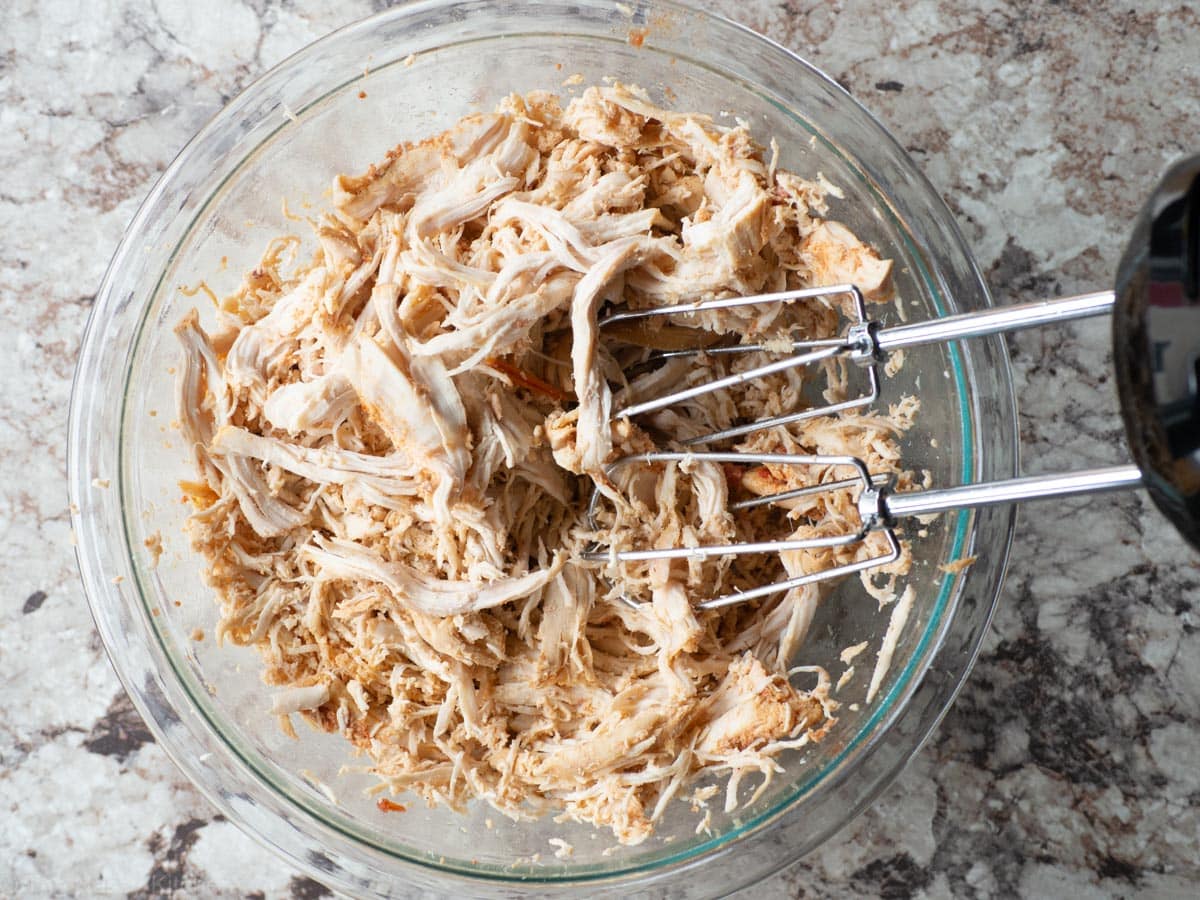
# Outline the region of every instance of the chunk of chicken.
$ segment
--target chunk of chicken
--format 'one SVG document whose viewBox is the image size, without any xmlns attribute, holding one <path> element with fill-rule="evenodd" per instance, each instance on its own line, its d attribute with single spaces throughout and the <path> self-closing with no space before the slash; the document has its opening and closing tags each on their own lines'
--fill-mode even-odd
<svg viewBox="0 0 1200 900">
<path fill-rule="evenodd" d="M 700 733 L 696 749 L 702 753 L 719 755 L 735 751 L 745 751 L 769 741 L 792 735 L 799 730 L 814 726 L 824 718 L 823 708 L 817 700 L 805 696 L 792 687 L 782 675 L 768 672 L 759 660 L 747 654 L 732 663 L 720 685 L 714 693 L 705 712 L 710 717 L 707 725 Z"/>
<path fill-rule="evenodd" d="M 843 225 L 837 222 L 822 222 L 800 243 L 800 252 L 809 262 L 815 284 L 826 285 L 849 283 L 857 285 L 867 300 L 874 302 L 890 301 L 893 295 L 892 262 L 880 258 L 876 251 L 865 244 Z"/>
</svg>

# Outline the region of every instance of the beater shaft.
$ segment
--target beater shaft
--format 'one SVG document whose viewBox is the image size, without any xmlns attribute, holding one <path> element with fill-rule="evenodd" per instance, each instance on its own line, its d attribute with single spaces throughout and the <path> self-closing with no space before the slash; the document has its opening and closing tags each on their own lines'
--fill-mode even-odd
<svg viewBox="0 0 1200 900">
<path fill-rule="evenodd" d="M 1040 301 L 948 316 L 921 322 L 879 329 L 874 335 L 876 348 L 883 353 L 914 346 L 1016 331 L 1085 318 L 1110 314 L 1115 301 L 1115 292 L 1101 291 L 1057 299 Z"/>
</svg>

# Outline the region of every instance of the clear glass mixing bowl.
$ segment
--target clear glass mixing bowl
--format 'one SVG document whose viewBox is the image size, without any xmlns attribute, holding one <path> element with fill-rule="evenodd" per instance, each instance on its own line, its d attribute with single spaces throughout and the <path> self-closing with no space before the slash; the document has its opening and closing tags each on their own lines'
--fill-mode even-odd
<svg viewBox="0 0 1200 900">
<path fill-rule="evenodd" d="M 711 834 L 695 834 L 696 816 L 677 803 L 646 844 L 616 849 L 610 836 L 548 820 L 516 825 L 483 805 L 464 816 L 411 803 L 405 813 L 382 813 L 363 791 L 373 779 L 340 767 L 355 763 L 341 737 L 307 732 L 288 740 L 269 714 L 256 653 L 212 641 L 215 606 L 180 530 L 185 514 L 175 482 L 190 475 L 174 419 L 172 368 L 178 360 L 172 325 L 193 305 L 210 312 L 204 296 L 181 290 L 204 281 L 219 294 L 233 289 L 272 235 L 308 231 L 280 207 L 284 198 L 296 214 L 318 204 L 335 173 L 360 171 L 398 142 L 429 135 L 517 90 L 556 89 L 577 72 L 588 85 L 610 76 L 641 85 L 667 106 L 745 119 L 762 139 L 778 139 L 781 166 L 812 177 L 820 172 L 845 192 L 832 213 L 896 261 L 897 284 L 908 316 L 932 316 L 986 306 L 989 296 L 947 209 L 901 148 L 847 93 L 813 67 L 760 36 L 719 18 L 666 2 L 615 4 L 593 0 L 430 2 L 401 7 L 340 30 L 288 59 L 237 97 L 185 148 L 154 188 L 129 228 L 99 291 L 79 360 L 70 414 L 70 479 L 80 566 L 97 625 L 122 682 L 166 751 L 228 818 L 320 881 L 357 895 L 409 890 L 499 896 L 519 892 L 656 893 L 669 882 L 673 896 L 712 896 L 758 879 L 811 849 L 865 808 L 916 751 L 946 708 L 970 666 L 999 589 L 1011 536 L 1012 510 L 946 515 L 914 542 L 917 604 L 903 631 L 889 676 L 872 704 L 864 700 L 873 658 L 889 616 L 852 580 L 823 604 L 801 657 L 840 676 L 839 651 L 863 639 L 873 643 L 845 689 L 837 725 L 823 742 L 781 759 L 786 769 L 758 801 L 732 815 L 714 814 Z M 885 384 L 885 399 L 918 392 L 924 409 L 904 448 L 907 462 L 943 484 L 1010 476 L 1016 467 L 1014 409 L 1007 357 L 999 339 L 910 351 L 902 372 Z M 945 575 L 937 566 L 969 553 L 980 559 L 963 574 Z M 555 858 L 547 838 L 564 837 L 576 850 L 568 859 Z M 156 567 L 145 541 L 160 534 L 165 551 Z"/>
</svg>

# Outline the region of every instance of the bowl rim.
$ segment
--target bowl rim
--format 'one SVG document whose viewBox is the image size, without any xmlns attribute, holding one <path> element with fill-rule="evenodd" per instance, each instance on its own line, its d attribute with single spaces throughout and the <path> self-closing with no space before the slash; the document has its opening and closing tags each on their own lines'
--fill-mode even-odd
<svg viewBox="0 0 1200 900">
<path fill-rule="evenodd" d="M 267 838 L 245 823 L 222 790 L 214 786 L 175 739 L 173 727 L 180 719 L 167 698 L 157 703 L 126 669 L 118 651 L 122 643 L 108 614 L 113 604 L 126 603 L 125 594 L 101 577 L 104 562 L 93 540 L 89 518 L 97 515 L 107 498 L 91 490 L 88 447 L 98 439 L 89 422 L 96 409 L 95 382 L 89 379 L 89 364 L 97 363 L 106 329 L 114 315 L 129 311 L 131 298 L 117 297 L 118 279 L 168 187 L 222 122 L 232 117 L 240 105 L 299 64 L 318 47 L 323 48 L 353 32 L 368 29 L 383 21 L 412 17 L 426 10 L 456 5 L 445 0 L 427 1 L 399 6 L 349 24 L 309 44 L 255 79 L 197 132 L 158 179 L 133 218 L 103 278 L 84 333 L 72 387 L 68 447 L 68 478 L 73 523 L 80 538 L 76 554 L 91 612 L 117 675 L 166 754 L 230 820 L 319 880 L 328 880 L 331 872 Z M 597 874 L 549 878 L 548 884 L 562 886 L 627 880 L 631 876 L 689 869 L 719 856 L 793 808 L 800 797 L 793 796 L 746 826 L 692 847 L 678 859 L 669 854 L 651 863 Z M 939 195 L 883 125 L 822 70 L 772 40 L 722 16 L 669 0 L 638 4 L 638 8 L 700 18 L 746 35 L 827 83 L 846 102 L 869 119 L 882 137 L 894 145 L 909 165 L 920 189 L 935 199 Z M 871 732 L 871 744 L 881 740 L 905 712 L 922 676 L 934 659 L 957 610 L 958 594 L 941 614 L 939 634 L 925 634 L 934 644 L 908 664 L 924 659 L 922 670 L 897 681 L 892 693 L 907 689 L 903 702 L 881 702 L 877 715 L 886 719 L 873 726 L 869 722 L 862 730 Z M 896 771 L 916 754 L 949 707 L 973 665 L 1000 592 L 1014 533 L 1015 509 L 1009 515 L 997 576 L 986 604 L 985 622 L 959 678 Z M 1007 388 L 1015 471 L 1019 449 L 1014 387 L 1007 354 L 1000 354 L 1000 383 Z M 954 249 L 965 257 L 987 303 L 992 299 L 965 242 L 945 204 L 940 204 L 944 223 L 958 244 Z M 439 877 L 451 875 L 473 885 L 482 882 L 537 883 L 539 879 L 520 875 L 505 880 L 441 867 Z M 858 805 L 855 814 L 867 805 L 893 781 L 887 776 Z M 391 857 L 403 866 L 424 865 L 420 859 Z M 527 0 L 509 6 L 541 7 L 535 0 Z M 143 319 L 152 300 L 153 296 L 144 300 Z M 793 860 L 785 855 L 775 869 Z M 523 34 L 540 33 L 532 27 Z M 975 538 L 973 523 L 968 537 Z"/>
</svg>

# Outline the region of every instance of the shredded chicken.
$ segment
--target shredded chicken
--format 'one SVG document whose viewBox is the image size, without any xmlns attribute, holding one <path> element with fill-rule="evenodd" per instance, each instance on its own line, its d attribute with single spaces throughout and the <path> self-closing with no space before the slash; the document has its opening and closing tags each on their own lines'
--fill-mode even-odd
<svg viewBox="0 0 1200 900">
<path fill-rule="evenodd" d="M 629 423 L 612 414 L 634 399 L 760 365 L 765 353 L 701 356 L 638 372 L 651 349 L 836 334 L 840 309 L 826 300 L 680 316 L 626 332 L 600 334 L 599 311 L 617 302 L 636 308 L 844 281 L 856 281 L 873 303 L 891 299 L 891 264 L 826 214 L 826 186 L 774 168 L 745 129 L 654 107 L 637 88 L 592 87 L 563 108 L 552 93 L 516 96 L 432 139 L 398 147 L 362 176 L 336 178 L 332 209 L 316 223 L 317 249 L 308 262 L 290 263 L 297 240 L 280 238 L 219 309 L 216 329 L 206 334 L 193 311 L 176 328 L 182 346 L 177 405 L 199 480 L 182 485 L 196 507 L 188 528 L 222 606 L 218 636 L 261 649 L 280 721 L 295 713 L 354 742 L 387 788 L 458 808 L 477 798 L 518 819 L 547 812 L 609 828 L 623 844 L 644 841 L 670 801 L 697 777 L 729 775 L 726 810 L 745 802 L 738 784 L 750 772 L 771 779 L 779 753 L 824 735 L 836 709 L 825 674 L 811 691 L 794 686 L 789 678 L 821 595 L 814 585 L 741 607 L 700 613 L 696 600 L 877 552 L 876 545 L 674 563 L 589 564 L 578 557 L 593 541 L 623 549 L 831 533 L 853 527 L 856 510 L 847 491 L 732 515 L 731 500 L 838 477 L 836 472 L 687 463 L 627 470 L 613 484 L 603 470 L 615 458 L 845 393 L 848 372 L 833 362 L 817 373 L 790 370 Z M 885 414 L 844 415 L 752 434 L 736 447 L 757 452 L 854 454 L 875 470 L 901 473 L 897 435 L 911 424 L 917 403 L 908 397 Z M 909 561 L 906 554 L 868 588 L 892 597 Z M 606 497 L 591 523 L 585 509 L 594 487 Z"/>
</svg>

